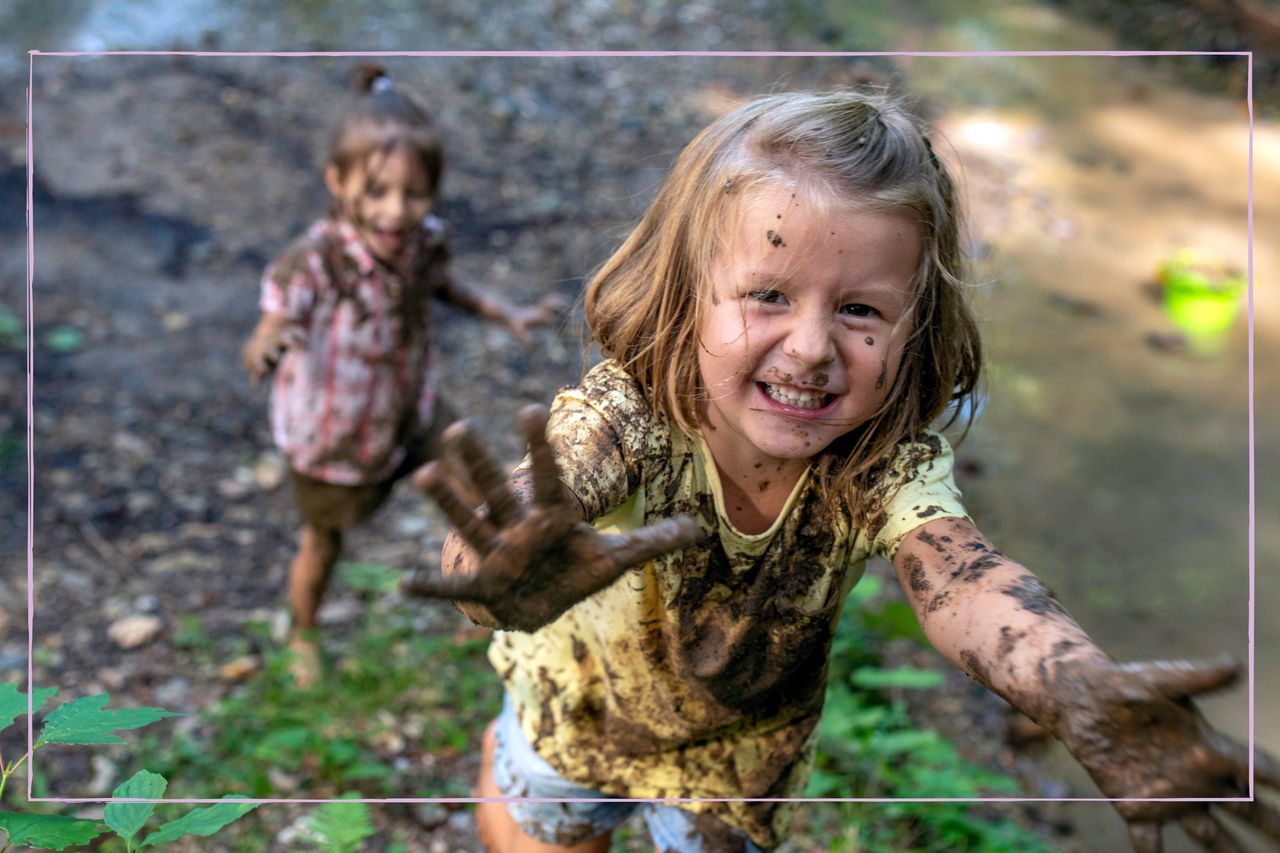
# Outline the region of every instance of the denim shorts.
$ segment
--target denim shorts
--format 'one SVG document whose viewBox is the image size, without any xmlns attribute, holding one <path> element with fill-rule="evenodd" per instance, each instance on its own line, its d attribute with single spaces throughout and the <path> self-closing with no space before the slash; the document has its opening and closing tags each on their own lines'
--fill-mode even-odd
<svg viewBox="0 0 1280 853">
<path fill-rule="evenodd" d="M 745 834 L 707 816 L 700 816 L 679 807 L 655 802 L 572 802 L 581 799 L 608 799 L 607 795 L 566 780 L 534 750 L 522 733 L 513 707 L 508 697 L 495 727 L 493 774 L 498 788 L 505 797 L 551 800 L 555 802 L 509 802 L 505 804 L 512 817 L 525 833 L 546 843 L 568 846 L 597 837 L 616 828 L 639 808 L 648 828 L 653 844 L 658 850 L 676 853 L 708 853 L 713 850 L 739 850 L 745 853 L 762 853 Z"/>
</svg>

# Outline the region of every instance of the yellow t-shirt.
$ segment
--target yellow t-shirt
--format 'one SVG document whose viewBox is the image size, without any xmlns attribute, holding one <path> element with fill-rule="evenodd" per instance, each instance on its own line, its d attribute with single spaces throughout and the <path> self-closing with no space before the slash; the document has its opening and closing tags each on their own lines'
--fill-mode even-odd
<svg viewBox="0 0 1280 853">
<path fill-rule="evenodd" d="M 580 386 L 563 389 L 553 404 L 548 434 L 563 476 L 601 532 L 626 531 L 682 512 L 694 516 L 709 538 L 698 544 L 644 563 L 536 632 L 497 632 L 488 653 L 514 704 L 524 733 L 539 754 L 567 779 L 612 795 L 635 798 L 782 798 L 802 796 L 809 775 L 826 683 L 827 660 L 842 604 L 873 552 L 890 556 L 910 529 L 936 517 L 966 516 L 951 474 L 951 449 L 938 434 L 903 445 L 885 477 L 903 483 L 881 514 L 885 522 L 873 536 L 852 528 L 847 516 L 832 513 L 803 475 L 770 530 L 748 536 L 727 521 L 715 463 L 701 438 L 685 434 L 651 412 L 636 382 L 613 361 L 605 361 L 587 373 Z M 782 803 L 740 802 L 683 803 L 692 810 L 710 812 L 768 848 L 781 841 L 793 810 Z"/>
</svg>

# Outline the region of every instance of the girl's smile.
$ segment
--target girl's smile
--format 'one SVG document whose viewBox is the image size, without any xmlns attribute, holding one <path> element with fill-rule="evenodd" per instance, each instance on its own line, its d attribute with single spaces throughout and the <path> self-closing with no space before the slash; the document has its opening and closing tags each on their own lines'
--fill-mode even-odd
<svg viewBox="0 0 1280 853">
<path fill-rule="evenodd" d="M 745 471 L 767 462 L 797 472 L 832 441 L 862 425 L 879 410 L 894 382 L 908 328 L 904 318 L 922 247 L 914 215 L 905 210 L 854 210 L 824 203 L 782 184 L 772 184 L 745 196 L 730 219 L 726 237 L 712 261 L 700 329 L 699 368 L 704 398 L 701 404 L 704 438 L 722 470 Z"/>
<path fill-rule="evenodd" d="M 345 214 L 352 222 L 371 253 L 380 260 L 390 263 L 395 262 L 408 245 L 410 239 L 432 207 L 433 199 L 428 178 L 419 161 L 406 146 L 401 145 L 384 152 L 372 152 L 365 160 L 350 167 L 344 176 L 332 165 L 326 169 L 325 178 L 329 190 L 340 203 Z"/>
</svg>

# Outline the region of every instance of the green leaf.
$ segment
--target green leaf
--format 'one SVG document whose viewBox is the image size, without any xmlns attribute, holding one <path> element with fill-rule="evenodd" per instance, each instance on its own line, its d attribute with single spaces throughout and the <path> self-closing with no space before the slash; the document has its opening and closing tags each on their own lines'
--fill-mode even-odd
<svg viewBox="0 0 1280 853">
<path fill-rule="evenodd" d="M 25 324 L 8 305 L 0 303 L 0 344 L 16 348 L 25 348 Z"/>
<path fill-rule="evenodd" d="M 65 703 L 47 715 L 43 730 L 37 744 L 50 743 L 73 744 L 121 744 L 125 742 L 111 733 L 117 730 L 135 729 L 164 718 L 184 715 L 158 708 L 146 707 L 112 710 L 103 708 L 109 699 L 108 693 L 100 693 Z"/>
<path fill-rule="evenodd" d="M 332 853 L 350 853 L 359 849 L 363 841 L 375 832 L 369 810 L 365 803 L 344 803 L 330 802 L 319 807 L 306 823 L 306 829 L 316 842 Z"/>
<path fill-rule="evenodd" d="M 887 733 L 876 738 L 871 742 L 872 749 L 879 754 L 889 756 L 905 753 L 911 753 L 934 748 L 941 742 L 941 738 L 933 730 L 906 730 L 902 731 Z"/>
<path fill-rule="evenodd" d="M 854 671 L 851 676 L 851 681 L 855 686 L 865 689 L 876 689 L 895 688 L 917 689 L 937 687 L 944 683 L 944 677 L 938 672 L 909 667 L 903 667 L 892 669 L 884 669 L 873 667 L 864 667 Z"/>
<path fill-rule="evenodd" d="M 127 846 L 131 849 L 133 836 L 142 828 L 154 810 L 154 803 L 112 803 L 105 807 L 103 819 L 108 826 L 124 839 Z M 113 790 L 112 796 L 122 798 L 160 799 L 166 790 L 167 782 L 163 776 L 143 769 Z"/>
<path fill-rule="evenodd" d="M 27 713 L 27 694 L 21 692 L 12 684 L 5 682 L 0 684 L 0 730 L 7 728 L 20 716 Z M 32 701 L 33 713 L 39 712 L 46 702 L 57 693 L 57 688 L 48 688 L 36 687 Z"/>
<path fill-rule="evenodd" d="M 84 346 L 85 339 L 83 333 L 74 327 L 66 326 L 59 326 L 46 332 L 44 336 L 44 343 L 53 352 L 66 354 L 78 351 Z"/>
<path fill-rule="evenodd" d="M 103 832 L 97 821 L 79 819 L 56 815 L 45 815 L 5 812 L 0 812 L 0 826 L 8 834 L 8 844 L 21 844 L 31 848 L 61 850 L 72 845 L 84 845 Z"/>
<path fill-rule="evenodd" d="M 864 622 L 869 629 L 879 634 L 886 640 L 901 638 L 911 639 L 923 646 L 927 646 L 928 642 L 911 607 L 903 601 L 885 601 L 878 609 L 869 611 L 864 615 Z"/>
<path fill-rule="evenodd" d="M 396 591 L 403 571 L 380 563 L 344 561 L 337 566 L 340 576 L 346 584 L 357 590 L 375 594 L 388 594 Z"/>
<path fill-rule="evenodd" d="M 146 837 L 140 847 L 152 846 L 173 841 L 186 835 L 206 836 L 211 835 L 258 807 L 258 803 L 240 803 L 228 802 L 192 810 L 182 817 L 163 825 L 155 832 Z M 243 798 L 232 796 L 224 799 L 232 800 Z"/>
</svg>

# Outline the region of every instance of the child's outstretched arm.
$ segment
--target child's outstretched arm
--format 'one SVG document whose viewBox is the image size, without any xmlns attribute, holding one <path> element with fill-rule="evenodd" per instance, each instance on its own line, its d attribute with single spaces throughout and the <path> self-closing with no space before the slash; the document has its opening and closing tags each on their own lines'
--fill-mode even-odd
<svg viewBox="0 0 1280 853">
<path fill-rule="evenodd" d="M 941 519 L 924 524 L 907 535 L 894 556 L 894 568 L 927 637 L 942 654 L 1060 738 L 1091 775 L 1105 796 L 1113 798 L 1245 798 L 1249 796 L 1249 751 L 1211 727 L 1195 709 L 1192 697 L 1224 688 L 1238 676 L 1239 665 L 1229 657 L 1209 663 L 1169 662 L 1118 664 L 1093 643 L 1054 596 L 1031 572 L 998 552 L 973 524 L 963 519 Z M 1205 802 L 1116 802 L 1136 852 L 1159 853 L 1162 824 L 1174 820 L 1207 850 L 1235 850 L 1239 847 Z M 1280 843 L 1280 813 L 1258 800 L 1212 804 L 1250 823 Z M 1256 780 L 1280 789 L 1280 762 L 1260 750 L 1254 753 Z"/>
<path fill-rule="evenodd" d="M 302 328 L 284 315 L 267 312 L 263 314 L 259 322 L 244 345 L 242 352 L 242 359 L 254 385 L 273 370 L 280 357 L 287 348 L 305 343 L 306 335 Z"/>
<path fill-rule="evenodd" d="M 563 299 L 551 295 L 545 296 L 534 306 L 521 307 L 491 294 L 483 293 L 461 285 L 448 273 L 441 277 L 437 286 L 436 295 L 442 300 L 472 314 L 501 324 L 526 345 L 534 342 L 529 330 L 533 327 L 549 325 L 566 309 Z"/>
<path fill-rule="evenodd" d="M 432 497 L 456 527 L 446 541 L 442 556 L 442 577 L 413 577 L 401 583 L 406 594 L 452 599 L 475 621 L 495 628 L 532 631 L 552 621 L 570 607 L 613 583 L 630 567 L 703 538 L 694 520 L 682 515 L 621 535 L 600 534 L 584 519 L 582 507 L 562 483 L 555 456 L 546 439 L 547 412 L 540 406 L 527 406 L 519 415 L 529 446 L 531 468 L 512 477 L 510 487 L 497 464 L 464 423 L 453 424 L 445 433 L 445 457 L 454 467 L 465 470 L 486 504 L 476 511 L 443 479 L 440 461 L 430 463 L 414 476 L 415 483 Z"/>
</svg>

